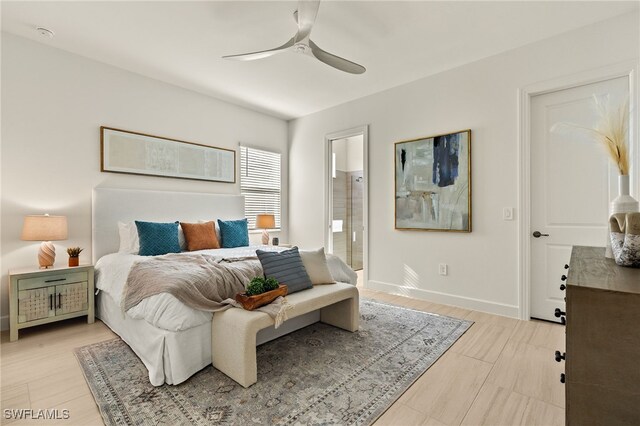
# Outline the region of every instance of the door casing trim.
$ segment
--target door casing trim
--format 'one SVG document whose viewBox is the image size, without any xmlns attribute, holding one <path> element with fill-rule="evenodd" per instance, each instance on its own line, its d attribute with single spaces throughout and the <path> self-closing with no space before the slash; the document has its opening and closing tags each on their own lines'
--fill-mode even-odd
<svg viewBox="0 0 640 426">
<path fill-rule="evenodd" d="M 369 238 L 368 185 L 369 181 L 368 170 L 369 166 L 368 161 L 368 151 L 369 135 L 368 124 L 344 130 L 330 133 L 325 136 L 325 178 L 324 182 L 325 188 L 325 201 L 324 224 L 325 228 L 324 237 L 324 244 L 328 251 L 332 251 L 331 222 L 333 207 L 333 199 L 332 194 L 333 190 L 332 167 L 332 144 L 333 140 L 342 139 L 360 135 L 363 135 L 363 177 L 364 181 L 363 194 L 363 225 L 364 229 L 363 234 L 363 285 L 367 288 L 369 273 L 368 263 L 369 253 Z"/>
</svg>

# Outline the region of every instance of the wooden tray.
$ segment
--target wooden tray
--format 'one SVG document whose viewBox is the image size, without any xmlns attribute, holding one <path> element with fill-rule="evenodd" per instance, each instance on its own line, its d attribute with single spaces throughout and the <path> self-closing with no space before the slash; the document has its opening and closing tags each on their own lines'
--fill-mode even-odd
<svg viewBox="0 0 640 426">
<path fill-rule="evenodd" d="M 280 296 L 284 296 L 288 293 L 288 289 L 286 285 L 280 284 L 278 289 L 273 290 L 260 294 L 252 296 L 247 296 L 246 293 L 238 293 L 235 298 L 237 302 L 241 303 L 245 310 L 253 310 L 259 307 L 270 303 L 278 297 Z"/>
</svg>

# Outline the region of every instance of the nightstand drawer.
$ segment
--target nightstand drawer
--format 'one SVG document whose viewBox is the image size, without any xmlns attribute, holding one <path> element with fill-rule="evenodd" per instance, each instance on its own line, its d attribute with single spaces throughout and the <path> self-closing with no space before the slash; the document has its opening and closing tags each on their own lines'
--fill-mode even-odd
<svg viewBox="0 0 640 426">
<path fill-rule="evenodd" d="M 20 291 L 56 285 L 60 285 L 80 282 L 87 281 L 88 278 L 87 271 L 81 271 L 79 272 L 70 272 L 55 274 L 48 274 L 42 277 L 38 277 L 18 280 L 18 290 Z"/>
</svg>

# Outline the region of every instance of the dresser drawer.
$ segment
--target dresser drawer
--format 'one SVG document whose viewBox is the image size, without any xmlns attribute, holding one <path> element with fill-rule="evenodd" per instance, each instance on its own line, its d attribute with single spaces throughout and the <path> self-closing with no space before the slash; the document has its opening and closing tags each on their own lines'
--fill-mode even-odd
<svg viewBox="0 0 640 426">
<path fill-rule="evenodd" d="M 80 271 L 78 272 L 66 272 L 57 274 L 53 273 L 44 275 L 46 276 L 18 280 L 18 290 L 20 291 L 44 287 L 88 281 L 88 276 L 87 271 Z"/>
</svg>

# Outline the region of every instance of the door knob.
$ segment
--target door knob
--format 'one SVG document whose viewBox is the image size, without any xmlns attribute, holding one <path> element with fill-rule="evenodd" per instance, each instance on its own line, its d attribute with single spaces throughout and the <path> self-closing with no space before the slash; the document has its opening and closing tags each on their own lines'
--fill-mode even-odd
<svg viewBox="0 0 640 426">
<path fill-rule="evenodd" d="M 548 234 L 544 234 L 539 231 L 534 231 L 532 235 L 536 238 L 539 238 L 543 236 L 546 237 L 550 235 Z"/>
</svg>

